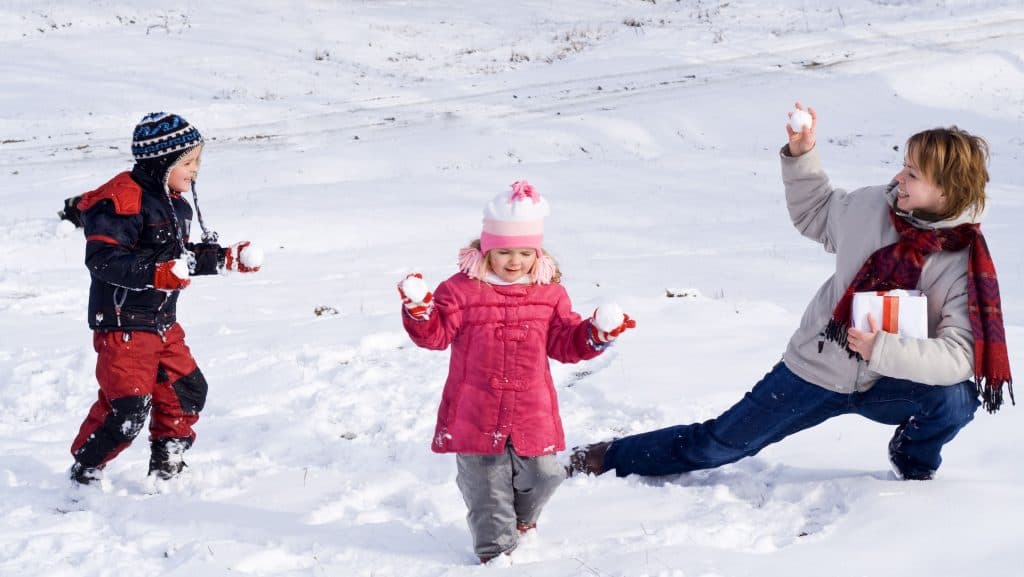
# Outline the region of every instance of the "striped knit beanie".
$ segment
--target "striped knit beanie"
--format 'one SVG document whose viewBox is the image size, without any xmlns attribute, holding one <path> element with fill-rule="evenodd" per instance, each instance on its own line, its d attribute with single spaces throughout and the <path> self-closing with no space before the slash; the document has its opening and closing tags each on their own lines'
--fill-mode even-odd
<svg viewBox="0 0 1024 577">
<path fill-rule="evenodd" d="M 197 129 L 180 116 L 170 113 L 159 112 L 146 115 L 135 127 L 132 144 L 132 153 L 137 161 L 156 158 L 168 155 L 180 156 L 181 153 L 203 143 L 203 138 Z"/>
<path fill-rule="evenodd" d="M 546 200 L 527 182 L 523 180 L 512 184 L 511 191 L 500 194 L 493 199 L 484 209 L 483 229 L 480 237 L 481 251 L 484 255 L 490 250 L 497 248 L 508 248 L 529 247 L 542 251 L 544 218 L 550 214 L 550 208 Z"/>
<path fill-rule="evenodd" d="M 195 147 L 203 144 L 204 140 L 199 131 L 179 115 L 164 112 L 149 113 L 135 126 L 132 142 L 132 153 L 138 166 L 158 180 L 165 181 L 171 168 L 179 158 Z"/>
</svg>

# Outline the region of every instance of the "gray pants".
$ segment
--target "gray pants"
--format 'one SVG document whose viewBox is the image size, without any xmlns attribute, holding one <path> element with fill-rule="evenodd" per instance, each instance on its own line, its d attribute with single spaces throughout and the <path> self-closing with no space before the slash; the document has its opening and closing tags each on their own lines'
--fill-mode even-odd
<svg viewBox="0 0 1024 577">
<path fill-rule="evenodd" d="M 483 559 L 488 559 L 513 550 L 518 542 L 517 524 L 535 524 L 543 507 L 567 475 L 564 468 L 553 455 L 534 457 L 523 457 L 516 455 L 510 443 L 502 455 L 458 454 L 456 459 L 458 468 L 457 483 L 468 508 L 467 520 L 474 542 L 474 552 Z"/>
</svg>

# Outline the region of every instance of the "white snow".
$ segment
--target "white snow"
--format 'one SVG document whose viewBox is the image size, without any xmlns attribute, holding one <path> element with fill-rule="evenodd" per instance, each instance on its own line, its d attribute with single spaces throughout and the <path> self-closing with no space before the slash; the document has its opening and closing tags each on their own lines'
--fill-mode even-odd
<svg viewBox="0 0 1024 577">
<path fill-rule="evenodd" d="M 410 275 L 401 282 L 403 294 L 413 303 L 422 303 L 430 290 L 423 278 Z"/>
<path fill-rule="evenodd" d="M 789 119 L 790 126 L 796 133 L 804 129 L 802 128 L 812 126 L 813 120 L 811 116 L 807 111 L 800 109 L 794 109 L 791 113 Z"/>
<path fill-rule="evenodd" d="M 948 446 L 936 481 L 893 481 L 885 452 L 892 428 L 854 417 L 840 417 L 721 469 L 664 478 L 571 478 L 552 497 L 534 534 L 497 567 L 475 566 L 452 456 L 429 451 L 449 355 L 414 347 L 403 331 L 396 285 L 412 269 L 436 283 L 455 272 L 457 251 L 480 233 L 481 206 L 510 183 L 526 178 L 552 203 L 544 234 L 577 311 L 586 316 L 601 302 L 615 301 L 639 323 L 602 356 L 585 364 L 552 366 L 569 446 L 714 417 L 738 399 L 777 362 L 809 299 L 832 270 L 833 259 L 789 223 L 778 166 L 787 110 L 797 101 L 818 111 L 818 148 L 833 184 L 846 188 L 887 182 L 901 169 L 905 138 L 921 129 L 954 124 L 986 137 L 991 145 L 990 199 L 984 229 L 998 269 L 1011 359 L 1019 373 L 1024 343 L 1024 254 L 1018 234 L 1024 213 L 1024 1 L 818 0 L 813 2 L 596 0 L 489 2 L 148 2 L 0 1 L 0 415 L 0 575 L 325 576 L 741 577 L 1017 576 L 1024 508 L 1024 406 L 982 413 Z M 265 267 L 256 274 L 196 277 L 180 297 L 179 317 L 211 390 L 184 478 L 158 486 L 147 481 L 147 432 L 108 466 L 100 490 L 75 491 L 68 487 L 69 446 L 96 395 L 83 237 L 55 223 L 65 197 L 92 190 L 130 165 L 130 130 L 145 113 L 159 110 L 179 112 L 207 139 L 198 187 L 204 217 L 227 244 L 245 239 L 265 248 Z"/>
<path fill-rule="evenodd" d="M 185 258 L 174 259 L 174 264 L 171 268 L 171 272 L 180 279 L 188 279 L 190 276 L 190 271 L 188 261 L 189 260 Z"/>
<path fill-rule="evenodd" d="M 621 307 L 616 303 L 602 303 L 596 310 L 594 316 L 594 321 L 598 329 L 607 332 L 619 327 L 624 321 L 624 312 Z"/>
<path fill-rule="evenodd" d="M 265 253 L 263 249 L 257 246 L 249 245 L 239 252 L 239 262 L 245 267 L 254 268 L 262 267 L 265 257 Z"/>
</svg>

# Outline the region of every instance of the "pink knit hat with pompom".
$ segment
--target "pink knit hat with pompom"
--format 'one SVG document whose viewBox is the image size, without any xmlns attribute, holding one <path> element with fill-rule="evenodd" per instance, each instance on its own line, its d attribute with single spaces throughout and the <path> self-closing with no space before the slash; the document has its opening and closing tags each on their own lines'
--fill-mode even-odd
<svg viewBox="0 0 1024 577">
<path fill-rule="evenodd" d="M 489 250 L 497 248 L 508 248 L 529 247 L 540 250 L 543 242 L 543 230 L 544 218 L 551 213 L 547 201 L 524 179 L 511 184 L 511 192 L 499 194 L 487 204 L 484 210 L 483 229 L 480 237 L 482 253 L 486 254 Z"/>
<path fill-rule="evenodd" d="M 513 182 L 510 191 L 497 195 L 485 206 L 482 232 L 480 236 L 481 249 L 465 248 L 460 251 L 459 260 L 460 269 L 473 278 L 479 278 L 484 267 L 483 256 L 492 249 L 529 247 L 537 250 L 539 258 L 533 275 L 536 281 L 544 285 L 550 282 L 555 268 L 553 262 L 542 250 L 544 218 L 550 214 L 549 204 L 531 184 L 524 180 Z"/>
</svg>

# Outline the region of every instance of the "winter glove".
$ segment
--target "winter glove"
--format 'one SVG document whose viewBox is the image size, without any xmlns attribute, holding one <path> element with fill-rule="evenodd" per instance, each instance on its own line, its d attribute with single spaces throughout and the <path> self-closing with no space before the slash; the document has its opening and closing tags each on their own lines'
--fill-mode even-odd
<svg viewBox="0 0 1024 577">
<path fill-rule="evenodd" d="M 428 320 L 433 309 L 433 295 L 429 290 L 420 273 L 414 273 L 409 275 L 398 284 L 398 288 L 406 313 L 416 321 Z"/>
<path fill-rule="evenodd" d="M 65 199 L 64 204 L 64 208 L 58 212 L 59 219 L 70 221 L 76 228 L 82 228 L 83 224 L 81 220 L 81 213 L 77 206 L 78 202 L 82 199 L 80 195 Z"/>
<path fill-rule="evenodd" d="M 251 246 L 250 241 L 243 241 L 234 244 L 224 249 L 225 261 L 225 270 L 235 270 L 245 273 L 259 271 L 263 261 L 264 255 L 263 251 L 256 247 Z"/>
<path fill-rule="evenodd" d="M 598 346 L 605 346 L 609 344 L 625 331 L 636 327 L 636 321 L 632 319 L 616 304 L 606 304 L 598 307 L 594 312 L 590 320 L 590 334 L 592 342 Z"/>
<path fill-rule="evenodd" d="M 160 290 L 171 291 L 185 289 L 190 283 L 188 262 L 186 258 L 179 259 L 161 262 L 157 264 L 154 275 L 153 287 Z"/>
</svg>

